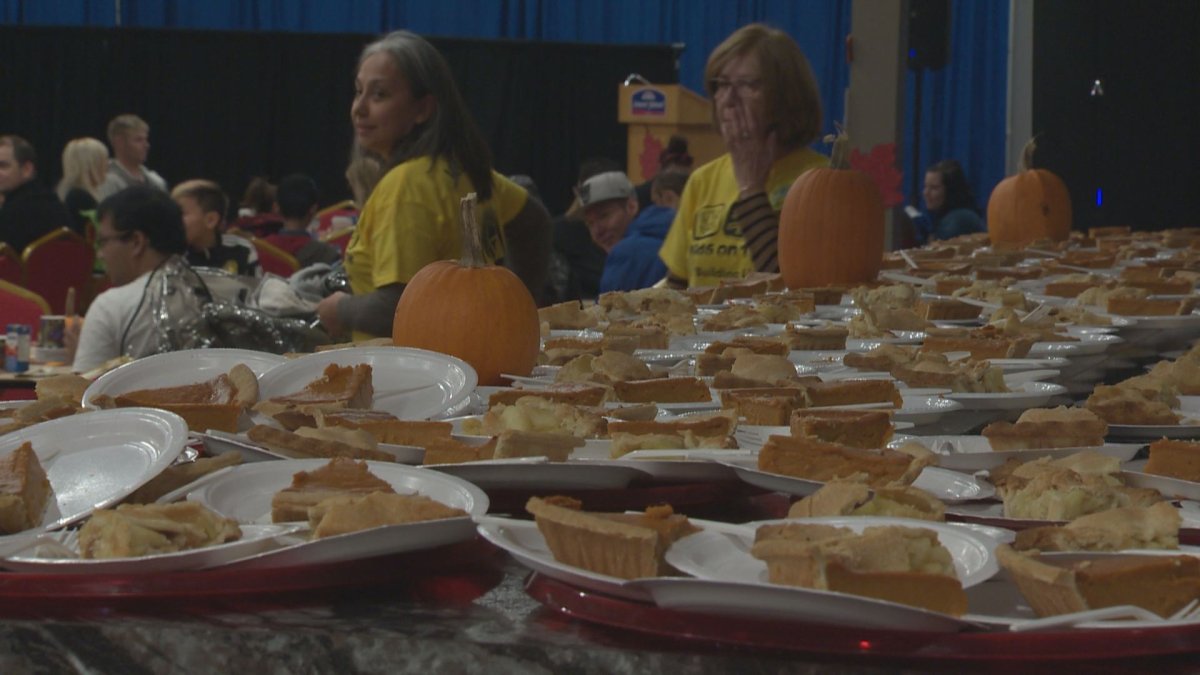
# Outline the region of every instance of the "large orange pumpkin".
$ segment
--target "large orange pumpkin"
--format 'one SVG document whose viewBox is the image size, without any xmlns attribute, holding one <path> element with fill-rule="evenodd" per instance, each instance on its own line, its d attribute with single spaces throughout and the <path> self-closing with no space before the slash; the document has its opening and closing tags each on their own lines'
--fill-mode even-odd
<svg viewBox="0 0 1200 675">
<path fill-rule="evenodd" d="M 536 304 L 523 282 L 505 267 L 485 264 L 480 243 L 480 235 L 474 211 L 475 197 L 473 193 L 464 199 L 462 209 L 464 253 L 460 261 L 447 260 L 430 263 L 417 272 L 405 288 L 395 312 L 392 338 L 395 345 L 433 350 L 463 359 L 475 369 L 481 385 L 503 385 L 501 373 L 530 375 L 540 348 L 540 327 Z"/>
<path fill-rule="evenodd" d="M 1018 173 L 1003 180 L 995 187 L 989 199 L 987 209 L 987 225 L 989 237 L 993 244 L 1012 244 L 1022 246 L 1037 239 L 1066 240 L 1070 234 L 1072 222 L 1072 210 L 1069 192 L 1061 179 L 1049 170 L 1032 168 L 1032 158 L 1036 145 L 1033 139 L 1024 147 Z"/>
<path fill-rule="evenodd" d="M 781 275 L 789 288 L 859 283 L 874 280 L 880 270 L 884 245 L 884 207 L 877 186 L 867 174 L 848 168 L 848 137 L 842 131 L 834 141 L 830 168 L 809 169 L 795 181 L 785 197 L 779 219 L 778 256 Z"/>
</svg>

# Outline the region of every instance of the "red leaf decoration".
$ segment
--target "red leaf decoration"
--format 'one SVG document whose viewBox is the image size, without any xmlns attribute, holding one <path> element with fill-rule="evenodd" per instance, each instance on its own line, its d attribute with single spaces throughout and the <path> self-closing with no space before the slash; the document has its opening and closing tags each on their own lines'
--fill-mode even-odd
<svg viewBox="0 0 1200 675">
<path fill-rule="evenodd" d="M 657 174 L 659 167 L 659 159 L 664 147 L 661 141 L 649 133 L 645 133 L 641 152 L 639 155 L 639 161 L 642 171 L 642 177 L 652 177 Z"/>
<path fill-rule="evenodd" d="M 862 172 L 870 176 L 877 186 L 885 208 L 893 207 L 903 203 L 904 199 L 901 189 L 902 173 L 895 167 L 895 143 L 875 145 L 868 154 L 863 154 L 857 149 L 851 149 L 849 163 L 851 168 Z"/>
</svg>

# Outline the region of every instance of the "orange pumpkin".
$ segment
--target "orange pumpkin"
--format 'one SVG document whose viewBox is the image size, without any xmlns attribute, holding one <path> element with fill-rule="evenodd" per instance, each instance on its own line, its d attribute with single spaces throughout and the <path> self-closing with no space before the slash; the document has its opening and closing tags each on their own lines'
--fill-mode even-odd
<svg viewBox="0 0 1200 675">
<path fill-rule="evenodd" d="M 994 188 L 987 205 L 988 234 L 993 244 L 1011 244 L 1023 246 L 1036 239 L 1066 240 L 1071 232 L 1072 214 L 1070 195 L 1063 181 L 1049 170 L 1032 168 L 1032 157 L 1037 144 L 1031 139 L 1024 148 L 1018 173 L 1003 180 Z"/>
<path fill-rule="evenodd" d="M 479 228 L 474 214 L 474 193 L 463 199 L 462 209 L 464 253 L 460 261 L 447 260 L 430 263 L 417 272 L 405 288 L 395 312 L 392 337 L 394 345 L 427 349 L 455 356 L 469 363 L 476 371 L 480 385 L 504 385 L 500 373 L 530 375 L 540 348 L 540 325 L 536 305 L 525 284 L 513 273 L 504 267 L 485 264 L 481 249 Z"/>
<path fill-rule="evenodd" d="M 876 183 L 866 174 L 849 168 L 847 159 L 849 140 L 841 130 L 834 142 L 830 168 L 809 169 L 795 181 L 785 197 L 779 219 L 778 256 L 781 275 L 789 288 L 795 288 L 867 282 L 875 279 L 881 267 L 884 244 L 884 207 Z"/>
</svg>

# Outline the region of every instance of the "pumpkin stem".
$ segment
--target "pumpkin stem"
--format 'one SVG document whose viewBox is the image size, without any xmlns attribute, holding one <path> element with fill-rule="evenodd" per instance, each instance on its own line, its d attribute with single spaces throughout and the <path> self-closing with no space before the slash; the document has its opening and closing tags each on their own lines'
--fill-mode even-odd
<svg viewBox="0 0 1200 675">
<path fill-rule="evenodd" d="M 477 195 L 473 191 L 460 200 L 461 220 L 461 231 L 463 243 L 463 253 L 459 263 L 465 267 L 478 268 L 486 265 L 482 250 L 481 233 L 476 215 Z"/>
<path fill-rule="evenodd" d="M 826 135 L 823 140 L 827 143 L 832 143 L 830 163 L 830 167 L 834 169 L 850 169 L 849 159 L 850 149 L 849 138 L 843 126 L 839 123 L 835 122 L 836 135 L 832 134 Z"/>
<path fill-rule="evenodd" d="M 1019 165 L 1019 171 L 1024 172 L 1033 168 L 1033 157 L 1036 147 L 1036 137 L 1029 140 L 1023 149 Z"/>
</svg>

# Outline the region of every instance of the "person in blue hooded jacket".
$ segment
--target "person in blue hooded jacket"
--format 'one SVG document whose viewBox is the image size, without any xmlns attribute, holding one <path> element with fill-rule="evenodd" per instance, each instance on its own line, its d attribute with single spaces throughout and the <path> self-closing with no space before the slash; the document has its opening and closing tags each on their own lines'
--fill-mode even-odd
<svg viewBox="0 0 1200 675">
<path fill-rule="evenodd" d="M 666 172 L 656 177 L 652 191 L 654 204 L 640 210 L 635 188 L 624 172 L 610 171 L 591 177 L 580 186 L 579 198 L 584 210 L 584 221 L 594 242 L 607 253 L 599 288 L 600 292 L 635 290 L 651 286 L 666 277 L 666 268 L 657 255 L 675 215 L 674 205 L 686 179 L 686 174 Z"/>
<path fill-rule="evenodd" d="M 926 239 L 943 240 L 962 235 L 987 231 L 969 184 L 961 165 L 956 160 L 947 159 L 930 166 L 925 175 L 923 196 L 929 217 L 927 238 L 922 238 L 918 231 L 918 243 L 926 243 Z"/>
</svg>

